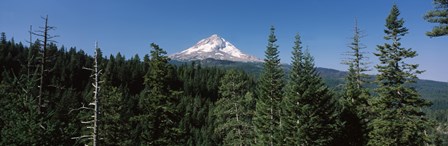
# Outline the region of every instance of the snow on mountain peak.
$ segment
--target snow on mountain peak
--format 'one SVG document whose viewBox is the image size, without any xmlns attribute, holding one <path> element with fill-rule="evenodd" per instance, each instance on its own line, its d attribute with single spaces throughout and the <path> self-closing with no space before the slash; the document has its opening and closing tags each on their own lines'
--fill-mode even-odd
<svg viewBox="0 0 448 146">
<path fill-rule="evenodd" d="M 201 40 L 191 47 L 179 53 L 174 54 L 169 56 L 171 58 L 177 60 L 202 60 L 207 58 L 211 58 L 219 60 L 241 61 L 244 62 L 261 62 L 263 61 L 253 56 L 247 55 L 243 53 L 237 48 L 232 44 L 216 34 L 214 34 L 209 37 Z"/>
</svg>

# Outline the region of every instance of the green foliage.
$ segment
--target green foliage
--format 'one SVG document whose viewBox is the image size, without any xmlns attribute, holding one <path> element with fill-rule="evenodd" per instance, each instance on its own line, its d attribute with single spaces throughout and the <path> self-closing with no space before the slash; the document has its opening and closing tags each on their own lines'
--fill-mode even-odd
<svg viewBox="0 0 448 146">
<path fill-rule="evenodd" d="M 99 126 L 100 124 L 99 131 L 99 136 L 101 141 L 100 144 L 105 145 L 131 145 L 131 138 L 129 133 L 132 129 L 130 124 L 128 112 L 125 107 L 126 103 L 125 103 L 123 98 L 124 96 L 122 92 L 115 87 L 111 87 L 103 84 L 101 94 L 101 116 Z"/>
<path fill-rule="evenodd" d="M 192 146 L 199 145 L 214 145 L 213 138 L 213 120 L 208 115 L 211 108 L 211 101 L 207 99 L 202 101 L 201 97 L 193 97 L 183 96 L 178 106 L 178 107 L 183 115 L 179 125 L 181 132 L 182 136 L 182 143 L 186 145 Z"/>
<path fill-rule="evenodd" d="M 434 145 L 447 145 L 448 143 L 448 114 L 447 116 L 448 110 L 446 109 L 439 109 L 437 110 L 426 110 L 428 117 L 437 121 L 437 124 L 433 125 L 436 127 L 433 129 L 427 132 L 431 135 L 434 135 L 435 141 Z"/>
<path fill-rule="evenodd" d="M 221 98 L 214 104 L 216 105 L 213 111 L 213 115 L 215 118 L 215 134 L 218 139 L 222 139 L 222 145 L 252 145 L 254 142 L 254 129 L 252 123 L 252 119 L 254 111 L 254 99 L 252 93 L 248 92 L 249 87 L 247 86 L 248 78 L 244 77 L 244 73 L 233 70 L 229 70 L 222 79 L 220 83 L 219 91 Z"/>
<path fill-rule="evenodd" d="M 417 78 L 416 75 L 422 73 L 417 69 L 418 65 L 405 63 L 403 59 L 413 58 L 418 54 L 410 49 L 402 48 L 400 41 L 401 37 L 408 33 L 408 29 L 403 26 L 404 20 L 398 18 L 400 12 L 395 4 L 391 10 L 389 15 L 386 20 L 385 40 L 391 40 L 392 44 L 385 43 L 377 48 L 378 52 L 374 54 L 379 57 L 380 63 L 376 67 L 379 73 L 377 80 L 378 88 L 377 90 L 378 96 L 373 103 L 375 116 L 370 125 L 372 130 L 369 134 L 369 145 L 422 145 L 432 141 L 425 133 L 426 130 L 431 124 L 425 116 L 421 109 L 426 106 L 430 105 L 428 101 L 421 99 L 418 93 L 414 88 L 406 86 L 405 83 L 414 83 Z"/>
<path fill-rule="evenodd" d="M 286 94 L 287 95 L 285 100 L 286 106 L 283 106 L 288 110 L 286 110 L 291 117 L 285 120 L 286 125 L 284 131 L 293 131 L 296 143 L 290 143 L 296 145 L 332 145 L 341 126 L 339 119 L 340 110 L 338 107 L 338 103 L 333 94 L 316 72 L 313 59 L 308 52 L 302 53 L 300 43 L 296 43 L 296 48 L 294 46 L 292 68 Z M 297 37 L 295 42 L 300 42 L 299 37 Z M 287 138 L 286 141 L 290 141 Z"/>
<path fill-rule="evenodd" d="M 278 55 L 279 54 L 278 47 L 275 43 L 277 41 L 276 37 L 274 33 L 274 27 L 271 27 L 271 31 L 269 36 L 267 48 L 265 52 L 264 68 L 258 83 L 258 95 L 254 120 L 255 129 L 256 129 L 257 138 L 256 145 L 281 145 L 280 126 L 280 116 L 281 112 L 280 103 L 282 99 L 282 92 L 284 84 L 283 77 L 284 77 L 284 73 L 280 65 L 280 59 Z"/>
<path fill-rule="evenodd" d="M 176 88 L 181 88 L 185 96 L 190 96 L 192 97 L 197 96 L 207 98 L 215 102 L 218 98 L 218 94 L 219 80 L 223 77 L 225 73 L 224 69 L 216 67 L 202 67 L 202 64 L 197 62 L 191 62 L 191 64 L 183 64 L 178 67 L 177 72 L 179 81 L 173 81 L 171 84 L 181 86 Z M 249 83 L 254 86 L 253 80 L 252 79 Z"/>
<path fill-rule="evenodd" d="M 180 64 L 177 70 L 178 82 L 171 83 L 181 85 L 183 92 L 178 108 L 183 116 L 179 125 L 182 135 L 182 142 L 186 145 L 217 145 L 222 143 L 222 139 L 218 138 L 214 131 L 215 119 L 213 115 L 214 102 L 219 99 L 218 96 L 219 87 L 221 78 L 224 76 L 225 72 L 223 69 L 212 67 L 202 67 L 201 62 L 191 62 L 191 64 Z M 253 80 L 247 82 L 247 86 L 253 86 Z"/>
<path fill-rule="evenodd" d="M 303 54 L 300 37 L 298 33 L 295 38 L 295 44 L 293 48 L 292 54 L 292 58 L 291 69 L 289 75 L 289 80 L 286 87 L 285 97 L 283 98 L 282 105 L 283 111 L 282 120 L 283 124 L 282 129 L 282 133 L 285 135 L 283 140 L 285 143 L 285 145 L 299 145 L 303 142 L 300 136 L 299 138 L 299 130 L 301 125 L 298 123 L 301 112 L 300 107 L 296 104 L 300 101 L 300 96 L 303 94 L 304 88 L 300 86 L 304 76 L 303 65 Z"/>
<path fill-rule="evenodd" d="M 5 79 L 0 85 L 0 97 L 2 97 L 0 105 L 1 138 L 0 145 L 37 145 L 41 139 L 42 133 L 45 130 L 40 127 L 40 123 L 42 119 L 38 117 L 37 108 L 37 103 L 34 96 L 32 96 L 33 91 L 30 89 L 36 84 L 33 78 L 29 78 L 25 75 L 18 78 L 14 77 Z"/>
<path fill-rule="evenodd" d="M 144 78 L 145 88 L 140 96 L 138 105 L 141 113 L 137 116 L 135 118 L 141 128 L 138 134 L 140 144 L 145 145 L 173 145 L 179 142 L 177 137 L 179 132 L 177 125 L 179 120 L 179 114 L 176 108 L 178 92 L 171 90 L 169 82 L 174 76 L 174 69 L 168 64 L 169 58 L 165 54 L 167 53 L 156 44 L 151 44 L 152 49 L 151 52 L 151 58 L 149 61 L 149 69 Z"/>
<path fill-rule="evenodd" d="M 434 27 L 431 31 L 427 32 L 426 33 L 427 36 L 434 37 L 447 36 L 448 34 L 448 1 L 446 0 L 434 0 L 435 9 L 427 12 L 424 17 L 425 20 L 431 23 L 438 23 L 439 25 Z"/>
</svg>

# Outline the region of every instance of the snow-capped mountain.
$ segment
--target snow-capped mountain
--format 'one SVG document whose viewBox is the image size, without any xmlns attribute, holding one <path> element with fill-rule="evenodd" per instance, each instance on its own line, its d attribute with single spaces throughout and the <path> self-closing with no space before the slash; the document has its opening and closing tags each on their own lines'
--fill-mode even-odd
<svg viewBox="0 0 448 146">
<path fill-rule="evenodd" d="M 193 60 L 203 60 L 209 58 L 220 60 L 226 60 L 244 62 L 261 62 L 263 61 L 253 56 L 248 55 L 243 53 L 237 48 L 232 44 L 224 39 L 215 34 L 207 38 L 201 40 L 193 46 L 181 52 L 170 55 L 169 57 L 174 60 L 188 61 Z"/>
</svg>

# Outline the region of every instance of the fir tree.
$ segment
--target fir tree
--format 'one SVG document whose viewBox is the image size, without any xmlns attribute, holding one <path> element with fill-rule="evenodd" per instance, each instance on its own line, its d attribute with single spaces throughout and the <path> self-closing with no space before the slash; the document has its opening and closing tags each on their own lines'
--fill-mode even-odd
<svg viewBox="0 0 448 146">
<path fill-rule="evenodd" d="M 140 114 L 136 118 L 141 129 L 140 133 L 138 135 L 140 144 L 147 145 L 172 145 L 178 143 L 178 132 L 177 125 L 179 116 L 176 108 L 177 98 L 177 93 L 171 89 L 169 82 L 173 77 L 172 73 L 173 69 L 169 63 L 168 65 L 169 58 L 165 56 L 166 52 L 156 44 L 152 43 L 151 57 L 149 61 L 149 69 L 144 78 L 145 88 L 140 96 L 139 104 Z"/>
<path fill-rule="evenodd" d="M 342 137 L 340 137 L 341 144 L 346 145 L 366 145 L 367 134 L 368 102 L 369 92 L 364 86 L 368 79 L 368 75 L 363 72 L 369 71 L 369 70 L 365 61 L 366 57 L 364 52 L 361 51 L 366 48 L 360 43 L 361 36 L 360 31 L 357 25 L 357 21 L 355 19 L 355 23 L 353 41 L 349 46 L 350 50 L 347 55 L 349 55 L 349 59 L 344 61 L 343 63 L 349 66 L 348 73 L 346 80 L 343 98 L 341 103 L 344 105 L 343 113 L 342 113 L 341 117 L 345 124 L 343 131 Z"/>
<path fill-rule="evenodd" d="M 280 65 L 279 51 L 277 50 L 278 46 L 274 43 L 277 41 L 274 31 L 275 31 L 274 27 L 271 27 L 271 31 L 269 36 L 267 48 L 265 52 L 264 67 L 259 81 L 258 90 L 259 94 L 256 105 L 256 109 L 254 121 L 254 124 L 256 128 L 257 140 L 257 145 L 280 145 L 281 140 L 280 133 L 280 113 L 281 115 L 279 104 L 282 98 L 282 92 L 284 84 L 283 77 L 284 77 L 284 73 Z"/>
<path fill-rule="evenodd" d="M 282 107 L 284 112 L 282 120 L 282 132 L 285 136 L 284 137 L 285 145 L 332 145 L 340 124 L 338 120 L 339 111 L 337 107 L 337 103 L 331 92 L 326 86 L 315 70 L 313 58 L 311 56 L 308 52 L 303 52 L 301 44 L 300 35 L 296 34 L 295 43 L 292 53 L 292 67 L 289 76 L 289 81 L 287 85 L 285 96 Z"/>
<path fill-rule="evenodd" d="M 289 79 L 286 88 L 285 97 L 282 102 L 283 113 L 282 117 L 283 125 L 282 133 L 285 135 L 284 138 L 285 145 L 299 145 L 300 141 L 298 133 L 300 125 L 297 123 L 299 119 L 300 108 L 297 104 L 302 93 L 304 88 L 300 86 L 303 79 L 304 74 L 303 69 L 303 53 L 301 44 L 302 44 L 299 33 L 295 36 L 294 48 L 293 46 L 292 56 L 291 71 L 289 75 Z"/>
<path fill-rule="evenodd" d="M 28 76 L 24 74 L 19 77 L 4 76 L 8 74 L 5 71 L 2 76 L 6 78 L 0 83 L 0 96 L 2 99 L 0 102 L 0 120 L 1 124 L 0 131 L 0 145 L 24 145 L 49 144 L 41 141 L 43 141 L 42 137 L 39 137 L 44 134 L 40 125 L 42 120 L 42 119 L 38 117 L 38 108 L 36 99 L 35 95 L 37 90 L 32 89 L 37 85 L 37 76 Z"/>
<path fill-rule="evenodd" d="M 124 95 L 119 89 L 115 87 L 111 87 L 108 83 L 103 84 L 102 93 L 101 111 L 102 115 L 101 122 L 99 128 L 101 132 L 99 134 L 100 140 L 100 144 L 105 145 L 131 145 L 129 134 L 128 132 L 131 130 L 129 123 L 125 117 L 128 117 L 124 114 L 127 114 L 125 106 L 126 105 L 123 99 Z"/>
<path fill-rule="evenodd" d="M 426 14 L 424 17 L 424 19 L 431 23 L 438 23 L 439 25 L 434 27 L 432 30 L 426 33 L 427 36 L 434 37 L 447 36 L 448 34 L 448 0 L 434 0 L 435 10 L 432 10 L 426 13 Z"/>
<path fill-rule="evenodd" d="M 374 106 L 375 118 L 370 124 L 372 130 L 369 134 L 369 140 L 368 145 L 423 145 L 431 140 L 425 132 L 430 123 L 421 109 L 431 104 L 420 97 L 416 90 L 406 84 L 414 83 L 418 75 L 423 71 L 417 70 L 418 64 L 410 64 L 405 62 L 405 59 L 416 57 L 417 53 L 411 49 L 403 48 L 400 43 L 401 37 L 408 33 L 408 29 L 403 26 L 405 20 L 397 18 L 400 14 L 398 7 L 394 4 L 386 21 L 386 27 L 385 31 L 386 35 L 384 39 L 391 42 L 391 44 L 387 43 L 377 46 L 378 53 L 374 54 L 379 57 L 380 64 L 375 66 L 378 70 L 379 74 L 376 80 L 378 87 L 377 91 L 378 97 L 373 104 Z"/>
<path fill-rule="evenodd" d="M 252 109 L 253 98 L 251 93 L 248 90 L 248 79 L 244 78 L 243 73 L 233 69 L 228 71 L 220 82 L 219 91 L 221 98 L 216 102 L 213 114 L 216 117 L 215 122 L 216 127 L 214 131 L 219 137 L 223 139 L 223 145 L 252 145 L 254 141 L 254 133 L 252 123 L 251 124 L 254 109 Z"/>
</svg>

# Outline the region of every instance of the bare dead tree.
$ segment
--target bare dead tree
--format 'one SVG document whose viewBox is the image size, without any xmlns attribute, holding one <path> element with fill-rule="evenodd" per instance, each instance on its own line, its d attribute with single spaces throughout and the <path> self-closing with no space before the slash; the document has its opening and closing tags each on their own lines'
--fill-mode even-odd
<svg viewBox="0 0 448 146">
<path fill-rule="evenodd" d="M 43 44 L 42 49 L 40 49 L 41 58 L 40 59 L 40 83 L 38 87 L 39 87 L 38 101 L 38 113 L 41 114 L 43 105 L 42 102 L 43 95 L 43 91 L 46 86 L 45 80 L 46 78 L 46 72 L 48 72 L 46 63 L 47 63 L 48 58 L 47 53 L 47 48 L 49 43 L 53 43 L 57 42 L 52 39 L 59 36 L 55 35 L 51 35 L 50 36 L 49 31 L 57 29 L 55 28 L 57 27 L 49 26 L 48 23 L 48 15 L 45 17 L 41 17 L 43 18 L 45 22 L 45 26 L 43 27 L 39 27 L 40 29 L 35 32 L 31 32 L 32 34 L 43 38 Z"/>
<path fill-rule="evenodd" d="M 29 31 L 29 40 L 25 41 L 29 43 L 28 55 L 27 62 L 27 67 L 26 65 L 27 70 L 28 78 L 31 78 L 31 76 L 37 76 L 39 71 L 35 64 L 35 55 L 33 54 L 33 50 L 34 46 L 32 46 L 37 44 L 33 44 L 33 36 L 34 34 L 32 25 L 31 24 L 28 33 Z M 40 82 L 40 79 L 39 80 Z"/>
<path fill-rule="evenodd" d="M 75 110 L 88 110 L 93 111 L 93 115 L 91 117 L 94 119 L 87 121 L 81 121 L 82 124 L 88 124 L 87 128 L 92 130 L 90 134 L 77 137 L 73 137 L 72 139 L 88 139 L 92 140 L 93 146 L 97 146 L 99 138 L 98 134 L 99 114 L 99 100 L 100 94 L 99 94 L 101 89 L 100 86 L 101 81 L 100 80 L 100 76 L 102 71 L 99 67 L 98 60 L 100 54 L 99 53 L 98 43 L 96 43 L 95 48 L 95 52 L 94 63 L 93 68 L 89 68 L 83 67 L 83 69 L 89 70 L 93 72 L 92 76 L 94 83 L 92 83 L 93 88 L 94 86 L 93 97 L 93 101 L 89 103 L 89 105 L 87 106 L 92 106 L 94 107 L 85 107 L 83 103 L 83 106 L 77 109 L 74 109 L 69 112 L 71 112 Z"/>
<path fill-rule="evenodd" d="M 368 61 L 370 57 L 366 56 L 369 52 L 362 51 L 367 47 L 365 45 L 361 43 L 361 39 L 365 37 L 366 35 L 360 29 L 358 26 L 358 21 L 356 17 L 355 19 L 355 24 L 353 29 L 354 33 L 354 36 L 350 38 L 354 41 L 347 46 L 350 48 L 350 51 L 344 53 L 344 55 L 349 57 L 344 59 L 341 63 L 347 65 L 354 70 L 354 79 L 356 83 L 356 88 L 361 88 L 362 84 L 364 84 L 368 83 L 369 77 L 365 72 L 372 71 L 369 67 L 370 62 Z"/>
</svg>

